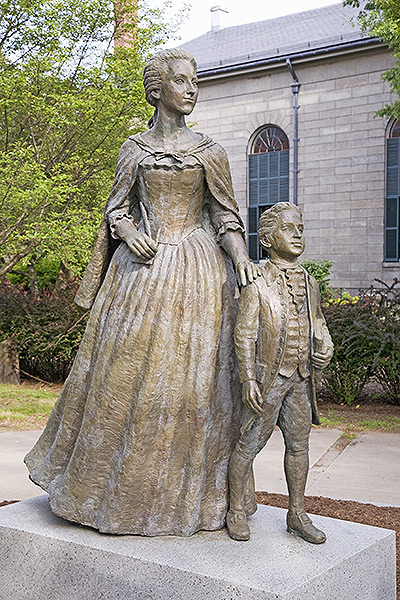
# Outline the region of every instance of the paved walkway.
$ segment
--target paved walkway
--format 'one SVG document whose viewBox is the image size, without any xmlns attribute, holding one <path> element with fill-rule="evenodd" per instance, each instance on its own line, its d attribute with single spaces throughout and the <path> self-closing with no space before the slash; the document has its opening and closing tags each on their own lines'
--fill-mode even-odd
<svg viewBox="0 0 400 600">
<path fill-rule="evenodd" d="M 346 445 L 341 431 L 317 428 L 312 429 L 310 444 L 310 470 L 306 494 L 349 500 L 394 506 L 400 506 L 400 434 L 367 432 L 359 434 Z M 42 490 L 29 481 L 23 458 L 39 436 L 40 431 L 0 433 L 0 500 L 25 499 L 44 494 Z M 256 489 L 276 493 L 287 493 L 282 463 L 283 457 L 283 443 L 280 431 L 276 429 L 267 445 L 255 460 Z"/>
</svg>

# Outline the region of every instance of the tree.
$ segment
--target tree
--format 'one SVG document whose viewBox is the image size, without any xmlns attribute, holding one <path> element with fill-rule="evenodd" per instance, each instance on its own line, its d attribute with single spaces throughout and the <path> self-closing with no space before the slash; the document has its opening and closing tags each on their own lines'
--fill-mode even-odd
<svg viewBox="0 0 400 600">
<path fill-rule="evenodd" d="M 387 44 L 394 54 L 396 66 L 390 69 L 384 73 L 383 78 L 389 83 L 391 91 L 398 97 L 392 104 L 386 104 L 384 108 L 377 112 L 377 115 L 385 118 L 400 118 L 400 4 L 400 0 L 369 0 L 365 1 L 355 0 L 344 0 L 343 4 L 351 6 L 360 9 L 357 19 L 360 26 L 363 32 L 376 37 Z"/>
<path fill-rule="evenodd" d="M 117 153 L 123 141 L 131 134 L 143 129 L 150 115 L 150 109 L 145 101 L 142 86 L 142 71 L 144 62 L 152 51 L 167 40 L 173 28 L 163 22 L 163 9 L 150 9 L 141 1 L 138 9 L 136 0 L 124 0 L 115 12 L 111 0 L 0 0 L 0 279 L 23 265 L 32 264 L 44 257 L 48 260 L 63 261 L 74 274 L 79 274 L 86 264 L 102 210 L 112 184 Z M 123 42 L 132 40 L 130 47 L 114 43 L 115 38 Z"/>
</svg>

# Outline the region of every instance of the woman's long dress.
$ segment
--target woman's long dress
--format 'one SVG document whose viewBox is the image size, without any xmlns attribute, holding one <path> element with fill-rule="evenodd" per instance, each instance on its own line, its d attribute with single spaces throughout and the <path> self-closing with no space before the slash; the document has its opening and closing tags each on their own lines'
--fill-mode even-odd
<svg viewBox="0 0 400 600">
<path fill-rule="evenodd" d="M 240 391 L 233 352 L 232 332 L 235 310 L 233 270 L 227 257 L 204 226 L 205 209 L 215 229 L 221 232 L 241 226 L 236 215 L 215 200 L 208 191 L 201 151 L 179 156 L 159 155 L 137 137 L 130 141 L 141 153 L 129 191 L 123 199 L 109 203 L 108 218 L 111 225 L 125 214 L 132 218 L 141 211 L 141 221 L 158 241 L 158 249 L 154 259 L 145 264 L 134 256 L 125 243 L 120 243 L 114 254 L 93 306 L 88 325 L 74 364 L 42 436 L 26 458 L 32 480 L 48 492 L 52 511 L 61 517 L 110 533 L 152 535 L 190 535 L 199 530 L 213 530 L 223 527 L 227 506 L 227 470 L 229 458 L 237 437 L 240 417 Z"/>
</svg>

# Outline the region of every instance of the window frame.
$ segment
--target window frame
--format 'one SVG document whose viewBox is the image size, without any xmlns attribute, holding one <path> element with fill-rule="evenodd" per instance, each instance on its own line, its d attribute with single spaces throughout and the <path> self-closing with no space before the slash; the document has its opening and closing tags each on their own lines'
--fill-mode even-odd
<svg viewBox="0 0 400 600">
<path fill-rule="evenodd" d="M 262 212 L 278 202 L 288 202 L 290 187 L 290 148 L 289 139 L 285 131 L 280 127 L 273 124 L 268 124 L 257 130 L 253 136 L 249 146 L 248 159 L 248 247 L 250 259 L 257 263 L 267 257 L 265 250 L 260 246 L 257 233 L 258 222 Z M 258 139 L 268 128 L 274 128 L 277 132 L 281 132 L 281 140 L 286 149 L 275 149 L 253 152 Z"/>
<path fill-rule="evenodd" d="M 386 142 L 386 179 L 385 194 L 384 217 L 384 263 L 398 263 L 400 259 L 400 118 L 392 123 Z"/>
</svg>

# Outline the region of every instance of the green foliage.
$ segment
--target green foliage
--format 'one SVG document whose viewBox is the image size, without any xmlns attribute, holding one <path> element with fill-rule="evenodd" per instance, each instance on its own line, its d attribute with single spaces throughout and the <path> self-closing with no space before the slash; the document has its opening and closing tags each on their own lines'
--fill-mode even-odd
<svg viewBox="0 0 400 600">
<path fill-rule="evenodd" d="M 382 385 L 389 399 L 396 404 L 400 404 L 400 300 L 397 286 L 399 282 L 395 279 L 391 287 L 379 281 L 383 289 L 370 288 L 355 298 L 351 298 L 347 295 L 325 304 L 324 313 L 336 348 L 330 365 L 324 372 L 329 389 L 339 403 L 351 405 L 356 401 L 366 383 L 373 377 Z"/>
<path fill-rule="evenodd" d="M 341 404 L 351 405 L 356 401 L 371 375 L 371 367 L 373 359 L 377 350 L 376 345 L 370 335 L 370 314 L 358 302 L 353 303 L 346 301 L 327 304 L 324 310 L 325 316 L 335 347 L 334 355 L 329 366 L 324 372 L 328 387 L 336 400 Z"/>
<path fill-rule="evenodd" d="M 333 291 L 330 285 L 330 272 L 333 262 L 325 259 L 318 261 L 311 259 L 307 259 L 301 263 L 306 270 L 311 275 L 316 279 L 318 283 L 320 288 L 321 298 L 323 302 L 328 300 L 332 295 Z"/>
<path fill-rule="evenodd" d="M 385 72 L 382 78 L 388 82 L 391 90 L 398 97 L 391 104 L 387 104 L 384 108 L 377 112 L 377 115 L 385 118 L 400 118 L 400 112 L 400 21 L 399 17 L 400 13 L 400 0 L 368 0 L 364 2 L 360 0 L 344 0 L 343 4 L 360 9 L 357 20 L 363 32 L 369 35 L 374 36 L 386 43 L 393 52 L 396 62 L 396 66 Z"/>
<path fill-rule="evenodd" d="M 7 276 L 11 283 L 22 286 L 26 290 L 28 291 L 32 285 L 32 275 L 35 279 L 40 290 L 41 288 L 51 289 L 57 282 L 60 276 L 60 260 L 51 260 L 46 255 L 36 260 L 32 266 L 33 274 L 30 265 L 22 265 L 19 270 L 15 269 Z"/>
<path fill-rule="evenodd" d="M 396 278 L 390 287 L 382 282 L 380 282 L 384 287 L 383 293 L 378 291 L 373 291 L 375 318 L 375 328 L 371 335 L 374 335 L 379 341 L 379 349 L 374 359 L 373 368 L 373 373 L 376 379 L 382 386 L 386 393 L 388 398 L 395 404 L 400 405 L 400 289 L 396 286 L 400 283 Z"/>
<path fill-rule="evenodd" d="M 134 0 L 123 0 L 115 15 L 113 2 L 106 0 L 0 0 L 0 279 L 13 270 L 46 256 L 52 263 L 63 261 L 73 273 L 79 274 L 85 267 L 105 202 L 111 189 L 118 150 L 128 136 L 144 128 L 152 110 L 145 101 L 142 83 L 143 64 L 153 50 L 167 40 L 172 25 L 163 23 L 163 10 L 149 8 L 145 3 Z M 114 47 L 113 34 L 118 40 L 128 42 L 131 47 Z"/>
<path fill-rule="evenodd" d="M 51 382 L 63 381 L 66 377 L 74 359 L 85 329 L 88 313 L 84 313 L 74 304 L 73 299 L 76 290 L 75 286 L 67 285 L 58 288 L 54 288 L 52 292 L 45 290 L 38 296 L 33 296 L 22 288 L 8 283 L 2 283 L 0 287 L 0 341 L 7 338 L 12 340 L 19 354 L 20 366 L 22 370 L 32 375 Z"/>
</svg>

